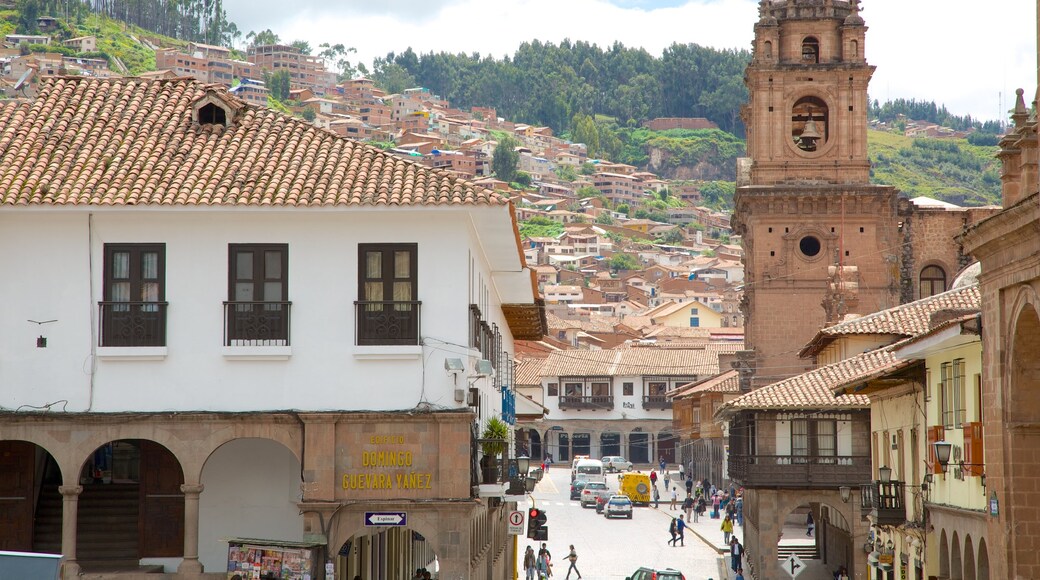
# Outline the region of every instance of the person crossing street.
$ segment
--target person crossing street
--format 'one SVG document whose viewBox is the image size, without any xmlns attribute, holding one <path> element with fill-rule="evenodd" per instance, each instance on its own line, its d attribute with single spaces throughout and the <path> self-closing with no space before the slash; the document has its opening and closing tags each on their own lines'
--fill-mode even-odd
<svg viewBox="0 0 1040 580">
<path fill-rule="evenodd" d="M 577 578 L 581 579 L 582 577 L 579 570 L 576 567 L 576 562 L 578 557 L 575 550 L 574 546 L 570 544 L 570 551 L 567 557 L 570 563 L 565 579 L 569 578 L 570 573 L 572 569 L 577 574 Z"/>
</svg>

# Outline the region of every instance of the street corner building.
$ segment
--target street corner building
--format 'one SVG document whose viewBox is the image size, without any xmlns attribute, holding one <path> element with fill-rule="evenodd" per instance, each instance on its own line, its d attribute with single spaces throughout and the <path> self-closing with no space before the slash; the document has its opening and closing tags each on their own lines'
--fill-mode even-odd
<svg viewBox="0 0 1040 580">
<path fill-rule="evenodd" d="M 478 484 L 476 433 L 493 416 L 514 422 L 513 339 L 538 339 L 545 333 L 545 316 L 523 256 L 509 199 L 452 175 L 406 161 L 264 108 L 249 106 L 223 89 L 188 80 L 53 78 L 44 79 L 34 102 L 9 102 L 0 107 L 0 239 L 3 271 L 0 356 L 0 550 L 61 553 L 64 578 L 248 578 L 272 572 L 279 578 L 404 578 L 422 566 L 438 570 L 441 578 L 502 579 L 513 566 L 504 493 L 484 493 Z"/>
</svg>

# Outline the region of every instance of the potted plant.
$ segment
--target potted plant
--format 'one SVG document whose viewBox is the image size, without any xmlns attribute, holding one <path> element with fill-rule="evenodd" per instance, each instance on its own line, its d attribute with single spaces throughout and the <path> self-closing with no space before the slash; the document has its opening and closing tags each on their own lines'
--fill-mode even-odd
<svg viewBox="0 0 1040 580">
<path fill-rule="evenodd" d="M 487 420 L 481 433 L 480 441 L 482 456 L 480 463 L 482 476 L 482 482 L 488 484 L 497 483 L 499 479 L 500 456 L 505 452 L 507 446 L 509 431 L 508 426 L 500 417 L 494 416 Z"/>
</svg>

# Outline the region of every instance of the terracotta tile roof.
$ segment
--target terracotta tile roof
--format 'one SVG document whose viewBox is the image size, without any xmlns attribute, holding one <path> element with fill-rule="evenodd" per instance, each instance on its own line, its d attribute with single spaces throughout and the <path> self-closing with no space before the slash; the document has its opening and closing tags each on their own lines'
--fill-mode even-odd
<svg viewBox="0 0 1040 580">
<path fill-rule="evenodd" d="M 910 365 L 915 361 L 899 360 L 893 354 L 894 347 L 902 343 L 896 344 L 860 354 L 757 389 L 723 405 L 716 413 L 716 417 L 724 417 L 740 411 L 754 410 L 855 409 L 868 408 L 871 403 L 866 395 L 843 395 L 835 397 L 834 390 L 868 380 Z"/>
<path fill-rule="evenodd" d="M 347 139 L 268 109 L 247 105 L 224 90 L 188 79 L 154 80 L 126 78 L 106 79 L 51 77 L 41 81 L 38 97 L 30 105 L 7 105 L 0 108 L 0 204 L 19 205 L 346 206 L 507 205 L 507 198 L 459 178 L 453 173 L 428 168 Z M 229 127 L 193 124 L 192 105 L 209 94 L 224 102 L 235 114 Z"/>
<path fill-rule="evenodd" d="M 530 358 L 520 358 L 515 361 L 515 367 L 514 384 L 522 386 L 525 385 L 540 385 L 540 372 L 546 360 L 539 358 L 528 357 Z"/>
<path fill-rule="evenodd" d="M 840 336 L 868 334 L 875 335 L 894 335 L 900 337 L 910 337 L 929 331 L 932 314 L 943 310 L 966 311 L 978 311 L 981 307 L 981 295 L 977 284 L 973 284 L 868 315 L 842 322 L 820 330 L 814 338 L 798 354 L 803 358 L 815 355 Z"/>
<path fill-rule="evenodd" d="M 615 349 L 587 351 L 583 350 L 572 350 L 553 353 L 547 357 L 540 374 L 544 377 L 575 376 L 674 376 L 713 375 L 718 373 L 718 351 L 706 348 L 692 348 L 674 349 L 647 347 L 620 347 Z"/>
<path fill-rule="evenodd" d="M 730 393 L 739 393 L 740 389 L 739 382 L 739 373 L 735 370 L 729 370 L 718 375 L 699 381 L 680 386 L 667 395 L 671 398 L 686 398 L 693 395 L 707 392 Z"/>
</svg>

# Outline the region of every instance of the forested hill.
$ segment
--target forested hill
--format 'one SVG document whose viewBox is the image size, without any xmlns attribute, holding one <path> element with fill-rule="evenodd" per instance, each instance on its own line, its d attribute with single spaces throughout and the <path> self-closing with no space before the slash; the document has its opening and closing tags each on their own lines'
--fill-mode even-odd
<svg viewBox="0 0 1040 580">
<path fill-rule="evenodd" d="M 446 99 L 455 107 L 494 106 L 499 116 L 518 122 L 548 125 L 558 133 L 567 132 L 575 114 L 610 116 L 621 125 L 631 126 L 654 117 L 706 117 L 731 133 L 744 134 L 739 117 L 740 106 L 748 99 L 741 75 L 751 56 L 748 51 L 722 50 L 691 44 L 673 44 L 656 57 L 641 48 L 628 48 L 618 42 L 606 49 L 587 42 L 563 40 L 559 45 L 535 40 L 521 45 L 511 58 L 496 59 L 490 56 L 440 53 L 417 54 L 410 49 L 398 54 L 392 53 L 373 62 L 372 78 L 391 94 L 412 86 L 423 86 Z"/>
</svg>

